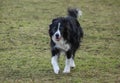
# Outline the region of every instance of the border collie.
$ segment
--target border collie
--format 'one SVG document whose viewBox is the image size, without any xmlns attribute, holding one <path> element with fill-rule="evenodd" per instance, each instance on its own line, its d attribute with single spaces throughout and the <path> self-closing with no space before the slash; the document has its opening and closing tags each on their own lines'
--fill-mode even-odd
<svg viewBox="0 0 120 83">
<path fill-rule="evenodd" d="M 58 74 L 60 70 L 58 63 L 58 59 L 60 55 L 61 52 L 64 52 L 66 56 L 65 67 L 63 73 L 70 73 L 70 69 L 71 67 L 75 67 L 74 59 L 76 51 L 79 48 L 81 40 L 83 36 L 83 31 L 77 19 L 79 15 L 82 15 L 82 12 L 80 10 L 76 9 L 68 9 L 68 16 L 64 17 L 60 17 L 53 19 L 51 24 L 49 26 L 49 33 L 51 41 L 50 43 L 52 56 L 51 61 L 51 65 L 52 63 L 53 69 L 55 74 Z"/>
</svg>

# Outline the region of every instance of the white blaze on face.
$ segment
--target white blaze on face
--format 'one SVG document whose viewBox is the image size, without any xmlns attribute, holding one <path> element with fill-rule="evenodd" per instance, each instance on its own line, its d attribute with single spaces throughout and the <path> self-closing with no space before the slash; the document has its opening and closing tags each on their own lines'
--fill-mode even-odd
<svg viewBox="0 0 120 83">
<path fill-rule="evenodd" d="M 60 27 L 61 23 L 58 23 L 58 25 L 57 30 L 53 36 L 53 40 L 58 41 L 61 39 Z"/>
<path fill-rule="evenodd" d="M 59 29 L 61 24 L 59 22 L 58 25 L 58 31 Z"/>
<path fill-rule="evenodd" d="M 58 28 L 55 34 L 56 35 L 54 36 L 59 35 L 59 38 L 61 36 L 60 31 L 59 27 L 60 29 L 60 23 L 58 23 Z"/>
</svg>

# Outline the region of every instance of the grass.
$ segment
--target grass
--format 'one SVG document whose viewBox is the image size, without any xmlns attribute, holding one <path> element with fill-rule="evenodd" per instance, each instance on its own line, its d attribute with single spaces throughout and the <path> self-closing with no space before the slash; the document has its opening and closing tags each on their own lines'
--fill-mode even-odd
<svg viewBox="0 0 120 83">
<path fill-rule="evenodd" d="M 120 1 L 118 0 L 61 0 L 24 0 L 0 0 L 0 82 L 3 83 L 119 83 L 120 81 L 120 17 Z M 79 20 L 84 30 L 85 35 L 80 49 L 77 51 L 76 56 L 75 62 L 76 64 L 76 68 L 72 70 L 70 74 L 63 74 L 62 71 L 64 67 L 64 58 L 65 57 L 61 56 L 60 61 L 60 66 L 61 70 L 59 75 L 54 75 L 52 67 L 50 63 L 51 57 L 49 43 L 48 26 L 51 22 L 54 17 L 62 16 L 66 16 L 66 9 L 69 7 L 73 7 L 80 8 L 83 12 L 83 16 Z"/>
</svg>

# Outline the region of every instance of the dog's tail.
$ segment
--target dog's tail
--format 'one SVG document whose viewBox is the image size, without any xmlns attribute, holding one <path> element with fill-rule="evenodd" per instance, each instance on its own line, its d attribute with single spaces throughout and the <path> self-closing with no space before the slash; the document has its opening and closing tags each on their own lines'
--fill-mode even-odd
<svg viewBox="0 0 120 83">
<path fill-rule="evenodd" d="M 74 9 L 68 8 L 68 16 L 73 17 L 77 19 L 78 17 L 82 16 L 82 11 L 78 9 Z"/>
</svg>

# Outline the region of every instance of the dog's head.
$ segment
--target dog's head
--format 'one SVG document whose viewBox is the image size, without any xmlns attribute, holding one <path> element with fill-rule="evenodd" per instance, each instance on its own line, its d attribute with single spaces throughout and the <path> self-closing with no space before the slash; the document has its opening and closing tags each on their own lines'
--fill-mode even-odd
<svg viewBox="0 0 120 83">
<path fill-rule="evenodd" d="M 49 34 L 52 39 L 54 42 L 59 41 L 62 39 L 65 39 L 67 36 L 68 31 L 67 33 L 68 26 L 66 25 L 68 25 L 66 19 L 61 17 L 62 18 L 57 18 L 52 20 L 52 24 L 49 25 Z"/>
</svg>

